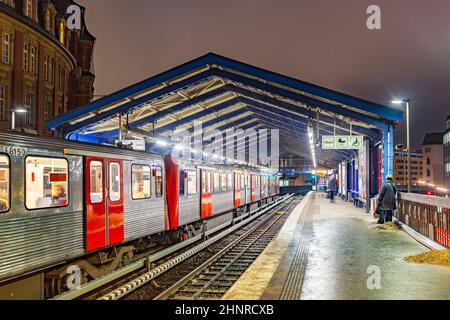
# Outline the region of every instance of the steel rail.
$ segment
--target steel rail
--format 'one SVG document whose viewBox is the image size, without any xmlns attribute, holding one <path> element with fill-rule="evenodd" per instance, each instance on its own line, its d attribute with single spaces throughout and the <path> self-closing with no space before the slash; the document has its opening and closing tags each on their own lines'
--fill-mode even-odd
<svg viewBox="0 0 450 320">
<path fill-rule="evenodd" d="M 273 212 L 262 220 L 257 224 L 229 244 L 213 256 L 184 277 L 178 281 L 155 298 L 153 300 L 165 300 L 167 299 L 203 271 L 225 255 L 231 250 L 247 239 L 250 236 L 257 230 L 271 219 L 277 212 Z M 211 279 L 190 298 L 194 299 L 210 286 L 213 282 L 231 266 L 269 230 L 282 216 L 279 216 L 254 239 L 234 258 L 225 266 Z M 293 203 L 289 202 L 276 211 L 283 210 Z"/>
<path fill-rule="evenodd" d="M 272 204 L 261 208 L 252 215 L 248 214 L 249 218 L 231 226 L 224 231 L 208 239 L 194 247 L 155 267 L 137 278 L 132 280 L 107 294 L 104 295 L 96 300 L 117 300 L 121 298 L 147 283 L 200 252 L 238 229 L 239 229 L 253 221 L 259 217 L 292 197 L 292 194 L 280 198 Z M 165 257 L 169 254 L 161 253 L 156 253 L 156 254 L 144 259 L 143 265 L 147 264 L 146 260 L 153 262 Z M 231 221 L 209 231 L 208 235 L 218 231 L 217 229 L 222 229 L 232 224 L 234 220 Z M 166 251 L 172 253 L 179 250 L 195 241 L 192 241 L 184 246 L 184 242 L 178 245 L 177 250 L 173 250 L 172 247 L 166 249 Z M 121 277 L 110 277 L 113 280 Z M 239 216 L 239 220 L 243 219 Z M 179 246 L 183 243 L 183 247 Z M 200 239 L 196 240 L 201 240 L 201 234 Z"/>
</svg>

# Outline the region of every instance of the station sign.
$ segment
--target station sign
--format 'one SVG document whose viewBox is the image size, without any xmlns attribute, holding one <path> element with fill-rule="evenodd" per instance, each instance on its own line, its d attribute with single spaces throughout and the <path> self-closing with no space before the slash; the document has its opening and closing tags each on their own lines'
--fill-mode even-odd
<svg viewBox="0 0 450 320">
<path fill-rule="evenodd" d="M 362 150 L 364 147 L 364 136 L 357 136 L 353 135 L 351 136 L 323 136 L 322 141 L 322 149 L 327 150 Z"/>
</svg>

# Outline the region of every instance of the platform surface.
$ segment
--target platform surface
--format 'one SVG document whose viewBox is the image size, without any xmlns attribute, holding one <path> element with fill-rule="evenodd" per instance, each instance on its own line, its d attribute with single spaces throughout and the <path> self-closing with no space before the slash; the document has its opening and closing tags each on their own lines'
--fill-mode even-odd
<svg viewBox="0 0 450 320">
<path fill-rule="evenodd" d="M 351 300 L 384 299 L 450 299 L 450 267 L 446 267 L 409 263 L 403 261 L 404 257 L 421 253 L 428 250 L 402 231 L 382 231 L 377 229 L 376 221 L 362 209 L 353 207 L 351 203 L 338 200 L 332 203 L 322 194 L 312 194 L 307 196 L 292 213 L 278 236 L 226 294 L 222 299 L 249 300 L 263 299 L 268 300 L 305 300 L 342 299 Z"/>
</svg>

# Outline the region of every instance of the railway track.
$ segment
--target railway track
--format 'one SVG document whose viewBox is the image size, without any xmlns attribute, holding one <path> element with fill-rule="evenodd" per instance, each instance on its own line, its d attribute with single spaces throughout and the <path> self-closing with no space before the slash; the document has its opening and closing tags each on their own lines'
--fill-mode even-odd
<svg viewBox="0 0 450 320">
<path fill-rule="evenodd" d="M 210 248 L 215 243 L 234 232 L 252 223 L 263 215 L 284 202 L 290 199 L 293 195 L 287 195 L 272 203 L 264 205 L 256 210 L 247 213 L 232 220 L 226 222 L 190 239 L 154 253 L 116 271 L 84 284 L 80 287 L 66 292 L 58 296 L 49 299 L 52 300 L 70 300 L 79 299 L 90 300 L 94 299 L 107 300 L 113 300 L 120 299 L 136 289 L 159 277 L 183 262 L 195 256 L 206 248 Z"/>
<path fill-rule="evenodd" d="M 278 233 L 288 215 L 286 212 L 289 212 L 299 203 L 293 199 L 291 201 L 266 216 L 254 226 L 232 241 L 225 247 L 205 262 L 169 288 L 156 297 L 155 300 L 165 300 L 169 299 L 176 300 L 220 299 L 257 258 Z"/>
<path fill-rule="evenodd" d="M 253 213 L 250 217 L 235 224 L 230 226 L 220 233 L 215 232 L 211 237 L 196 245 L 188 247 L 185 251 L 179 250 L 177 253 L 181 251 L 178 255 L 169 257 L 162 258 L 152 265 L 147 272 L 141 273 L 133 279 L 126 277 L 130 280 L 125 283 L 121 282 L 120 286 L 116 286 L 106 293 L 103 289 L 101 296 L 96 295 L 94 299 L 103 300 L 116 300 L 125 298 L 131 293 L 145 286 L 158 287 L 158 285 L 154 286 L 154 281 L 164 277 L 169 270 L 178 267 L 184 263 L 189 264 L 189 261 L 194 260 L 199 253 L 205 253 L 205 249 L 209 249 L 217 245 L 221 245 L 223 240 L 228 237 L 234 239 L 237 237 L 236 233 L 245 231 L 246 234 L 254 229 L 253 224 L 259 225 L 266 220 L 267 212 L 271 216 L 287 207 L 293 200 L 298 198 L 291 195 L 282 198 L 277 202 L 268 206 L 257 213 Z M 200 265 L 202 259 L 197 259 Z M 157 294 L 149 298 L 155 298 Z M 164 288 L 156 291 L 161 292 Z M 221 248 L 225 247 L 222 244 Z"/>
</svg>

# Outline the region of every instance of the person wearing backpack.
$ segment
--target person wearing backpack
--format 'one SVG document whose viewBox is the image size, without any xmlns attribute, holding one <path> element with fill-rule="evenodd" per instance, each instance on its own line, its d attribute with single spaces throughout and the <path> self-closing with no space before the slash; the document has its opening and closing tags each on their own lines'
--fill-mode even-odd
<svg viewBox="0 0 450 320">
<path fill-rule="evenodd" d="M 381 205 L 380 212 L 381 210 L 380 218 L 378 221 L 379 224 L 383 224 L 386 222 L 392 222 L 393 217 L 393 213 L 397 208 L 396 203 L 397 189 L 393 181 L 393 177 L 390 175 L 387 176 L 387 181 L 382 189 L 378 200 Z"/>
</svg>

